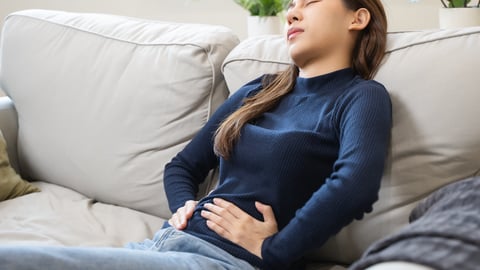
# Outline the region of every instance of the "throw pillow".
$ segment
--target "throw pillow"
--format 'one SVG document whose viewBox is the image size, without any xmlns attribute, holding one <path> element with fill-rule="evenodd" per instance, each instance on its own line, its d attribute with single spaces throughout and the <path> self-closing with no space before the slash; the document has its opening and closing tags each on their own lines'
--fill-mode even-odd
<svg viewBox="0 0 480 270">
<path fill-rule="evenodd" d="M 11 166 L 8 156 L 6 142 L 0 130 L 0 201 L 10 199 L 27 194 L 40 191 L 40 189 L 28 182 L 21 178 L 15 171 Z"/>
</svg>

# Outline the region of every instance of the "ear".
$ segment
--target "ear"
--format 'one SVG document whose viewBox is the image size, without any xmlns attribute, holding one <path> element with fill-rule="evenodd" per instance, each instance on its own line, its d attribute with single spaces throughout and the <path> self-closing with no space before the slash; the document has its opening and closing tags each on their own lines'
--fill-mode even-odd
<svg viewBox="0 0 480 270">
<path fill-rule="evenodd" d="M 353 20 L 347 29 L 352 30 L 362 30 L 367 27 L 370 21 L 371 16 L 369 11 L 365 8 L 361 8 L 357 10 L 356 10 L 353 15 Z"/>
</svg>

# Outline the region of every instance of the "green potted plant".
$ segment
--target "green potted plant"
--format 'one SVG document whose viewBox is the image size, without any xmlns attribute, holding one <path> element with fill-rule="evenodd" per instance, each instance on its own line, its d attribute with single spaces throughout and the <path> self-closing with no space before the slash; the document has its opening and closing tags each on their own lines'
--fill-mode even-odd
<svg viewBox="0 0 480 270">
<path fill-rule="evenodd" d="M 289 4 L 290 0 L 234 0 L 235 4 L 236 3 L 249 12 L 249 15 L 247 19 L 247 25 L 248 35 L 252 36 L 270 34 L 277 34 L 281 33 L 282 29 L 282 21 L 278 15 L 282 13 L 286 9 L 288 4 Z"/>
<path fill-rule="evenodd" d="M 472 0 L 440 0 L 444 8 L 466 8 L 471 1 Z M 476 8 L 479 8 L 480 6 L 480 0 L 479 0 L 476 6 Z"/>
<path fill-rule="evenodd" d="M 442 29 L 447 29 L 467 27 L 480 25 L 480 0 L 475 4 L 470 0 L 441 0 L 442 6 L 439 11 L 439 27 Z"/>
<path fill-rule="evenodd" d="M 258 16 L 262 17 L 271 16 L 276 16 L 280 13 L 285 10 L 290 1 L 291 0 L 234 0 L 235 4 L 236 3 L 245 9 L 250 13 L 250 16 Z"/>
</svg>

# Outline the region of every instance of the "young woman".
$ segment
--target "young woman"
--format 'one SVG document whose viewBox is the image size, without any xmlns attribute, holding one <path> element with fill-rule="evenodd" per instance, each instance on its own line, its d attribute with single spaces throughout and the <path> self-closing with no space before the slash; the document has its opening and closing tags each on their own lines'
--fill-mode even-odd
<svg viewBox="0 0 480 270">
<path fill-rule="evenodd" d="M 360 219 L 376 200 L 388 145 L 391 123 L 391 108 L 389 96 L 383 86 L 376 82 L 369 80 L 379 65 L 384 53 L 386 34 L 386 19 L 380 1 L 364 0 L 293 0 L 287 12 L 288 30 L 286 37 L 290 55 L 294 63 L 286 72 L 272 76 L 263 76 L 242 87 L 221 107 L 194 140 L 166 166 L 164 181 L 171 210 L 175 213 L 170 221 L 171 226 L 212 243 L 257 267 L 269 269 L 280 269 L 300 258 L 306 251 L 319 246 L 355 218 Z M 194 201 L 197 186 L 210 170 L 220 164 L 220 182 L 218 187 L 198 203 Z"/>
<path fill-rule="evenodd" d="M 241 88 L 218 109 L 198 135 L 166 166 L 164 183 L 173 217 L 150 241 L 129 244 L 127 249 L 38 248 L 22 249 L 27 259 L 21 262 L 9 262 L 9 250 L 0 250 L 0 265 L 8 265 L 12 269 L 34 269 L 47 261 L 49 269 L 288 269 L 308 251 L 321 246 L 327 239 L 353 220 L 362 218 L 363 214 L 370 211 L 377 197 L 389 140 L 391 124 L 391 106 L 389 96 L 384 87 L 371 79 L 378 67 L 384 54 L 386 39 L 386 18 L 380 0 L 292 0 L 287 12 L 288 29 L 286 40 L 294 65 L 279 74 L 262 76 Z M 198 187 L 209 171 L 218 166 L 220 170 L 219 186 L 206 197 L 197 202 L 195 198 Z"/>
</svg>

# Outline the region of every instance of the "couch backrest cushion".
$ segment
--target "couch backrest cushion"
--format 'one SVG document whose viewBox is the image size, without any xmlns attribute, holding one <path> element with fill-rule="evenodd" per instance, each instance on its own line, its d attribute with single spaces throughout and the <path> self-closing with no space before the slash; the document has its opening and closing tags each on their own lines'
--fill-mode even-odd
<svg viewBox="0 0 480 270">
<path fill-rule="evenodd" d="M 480 75 L 480 27 L 454 30 L 413 32 L 389 34 L 386 58 L 375 78 L 386 86 L 391 96 L 393 108 L 393 122 L 391 147 L 384 174 L 379 200 L 374 206 L 374 212 L 366 216 L 362 221 L 354 222 L 334 237 L 320 250 L 314 254 L 318 259 L 349 263 L 354 260 L 374 241 L 397 230 L 408 222 L 409 213 L 418 201 L 435 190 L 451 182 L 478 174 L 480 167 L 480 126 L 477 118 L 480 114 Z M 277 36 L 268 36 L 261 38 L 247 39 L 234 49 L 224 62 L 223 71 L 230 90 L 235 91 L 239 86 L 263 73 L 270 73 L 285 69 L 290 62 L 283 37 Z"/>
<path fill-rule="evenodd" d="M 143 20 L 103 14 L 80 14 L 40 10 L 27 10 L 7 16 L 4 26 L 1 60 L 1 79 L 3 88 L 13 100 L 18 112 L 19 124 L 18 145 L 20 168 L 25 177 L 57 184 L 71 188 L 100 201 L 125 206 L 166 218 L 170 216 L 164 194 L 162 178 L 164 166 L 194 135 L 228 94 L 220 66 L 227 54 L 239 41 L 232 31 L 222 26 L 171 23 Z"/>
</svg>

